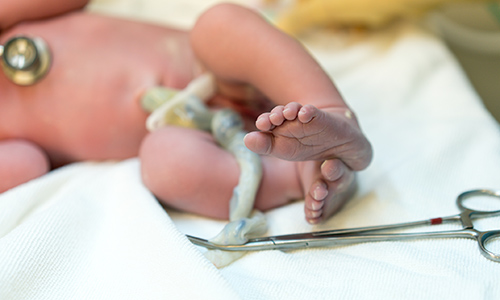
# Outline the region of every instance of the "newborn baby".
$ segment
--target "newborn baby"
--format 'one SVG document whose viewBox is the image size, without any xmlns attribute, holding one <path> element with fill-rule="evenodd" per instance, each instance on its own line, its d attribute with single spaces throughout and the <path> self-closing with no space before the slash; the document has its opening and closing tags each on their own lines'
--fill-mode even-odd
<svg viewBox="0 0 500 300">
<path fill-rule="evenodd" d="M 144 125 L 148 114 L 141 108 L 140 101 L 144 93 L 152 87 L 161 86 L 180 89 L 203 72 L 211 72 L 216 79 L 217 93 L 208 103 L 212 108 L 231 107 L 243 116 L 250 132 L 245 138 L 245 144 L 252 151 L 262 156 L 262 178 L 255 202 L 256 208 L 263 211 L 305 198 L 305 214 L 307 221 L 313 224 L 323 221 L 339 209 L 355 190 L 355 171 L 367 168 L 372 156 L 371 146 L 361 131 L 354 115 L 343 100 L 332 82 L 318 64 L 298 42 L 279 31 L 250 9 L 231 4 L 220 4 L 203 13 L 190 33 L 164 27 L 90 14 L 80 11 L 61 11 L 60 5 L 52 14 L 26 17 L 27 22 L 1 23 L 0 44 L 17 35 L 42 37 L 50 47 L 54 62 L 48 75 L 35 85 L 24 87 L 15 85 L 4 76 L 0 76 L 0 193 L 42 175 L 53 169 L 72 162 L 87 160 L 123 159 L 136 156 L 140 157 L 143 182 L 163 203 L 181 210 L 217 218 L 228 218 L 230 197 L 238 181 L 239 168 L 235 158 L 216 143 L 210 133 L 194 129 L 170 126 L 148 133 Z"/>
</svg>

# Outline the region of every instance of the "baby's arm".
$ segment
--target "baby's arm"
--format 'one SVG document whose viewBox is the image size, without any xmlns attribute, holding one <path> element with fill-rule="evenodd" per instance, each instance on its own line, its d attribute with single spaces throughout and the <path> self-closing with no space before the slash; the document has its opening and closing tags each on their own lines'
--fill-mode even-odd
<svg viewBox="0 0 500 300">
<path fill-rule="evenodd" d="M 10 27 L 21 21 L 39 19 L 53 16 L 82 8 L 87 4 L 89 0 L 0 0 L 0 32 L 5 29 Z"/>
<path fill-rule="evenodd" d="M 45 174 L 49 171 L 49 162 L 47 156 L 39 147 L 32 143 L 24 140 L 17 139 L 1 140 L 0 143 L 0 193 L 5 191 L 18 185 Z"/>
</svg>

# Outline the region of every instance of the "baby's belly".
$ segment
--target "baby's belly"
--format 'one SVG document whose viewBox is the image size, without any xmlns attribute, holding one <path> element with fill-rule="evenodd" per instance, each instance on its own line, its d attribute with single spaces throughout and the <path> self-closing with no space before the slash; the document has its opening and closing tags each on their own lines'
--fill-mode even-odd
<svg viewBox="0 0 500 300">
<path fill-rule="evenodd" d="M 47 119 L 46 121 L 38 122 L 38 128 L 32 128 L 25 137 L 34 142 L 44 149 L 49 157 L 53 166 L 56 167 L 73 162 L 87 160 L 119 160 L 137 156 L 141 142 L 147 133 L 145 122 L 147 115 L 138 108 L 134 113 L 130 108 L 109 112 L 103 112 L 95 111 L 92 115 L 85 111 L 71 121 L 71 116 Z"/>
</svg>

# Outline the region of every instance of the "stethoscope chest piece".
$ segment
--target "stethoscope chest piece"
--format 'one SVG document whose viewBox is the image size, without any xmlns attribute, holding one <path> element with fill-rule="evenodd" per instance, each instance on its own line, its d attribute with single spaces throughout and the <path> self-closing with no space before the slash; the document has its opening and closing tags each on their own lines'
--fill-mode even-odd
<svg viewBox="0 0 500 300">
<path fill-rule="evenodd" d="M 16 36 L 8 41 L 3 47 L 0 47 L 1 63 L 2 70 L 9 79 L 16 84 L 25 86 L 33 84 L 39 80 L 48 73 L 51 63 L 51 57 L 49 48 L 42 38 L 30 38 L 23 36 Z"/>
</svg>

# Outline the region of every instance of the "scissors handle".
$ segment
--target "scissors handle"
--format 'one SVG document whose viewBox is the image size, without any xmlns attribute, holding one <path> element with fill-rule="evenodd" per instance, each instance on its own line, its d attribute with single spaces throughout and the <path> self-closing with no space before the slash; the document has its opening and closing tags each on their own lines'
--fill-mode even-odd
<svg viewBox="0 0 500 300">
<path fill-rule="evenodd" d="M 487 245 L 495 239 L 498 239 L 497 242 L 500 241 L 500 230 L 495 230 L 493 231 L 479 232 L 477 239 L 481 253 L 487 258 L 494 261 L 499 262 L 500 262 L 500 253 L 495 253 L 489 249 L 488 249 Z"/>
<path fill-rule="evenodd" d="M 491 190 L 487 189 L 475 189 L 477 190 L 472 190 L 461 193 L 457 198 L 457 202 L 456 203 L 460 210 L 460 220 L 464 228 L 473 229 L 473 224 L 472 219 L 476 217 L 487 217 L 496 215 L 500 214 L 500 210 L 494 210 L 490 209 L 482 210 L 474 209 L 467 206 L 465 202 L 469 199 L 483 197 L 493 198 L 496 200 L 500 200 L 500 191 Z M 498 207 L 498 205 L 495 206 Z"/>
<path fill-rule="evenodd" d="M 500 214 L 500 210 L 489 210 L 491 209 L 481 210 L 475 209 L 468 207 L 465 203 L 465 201 L 472 198 L 477 197 L 485 196 L 494 198 L 500 201 L 500 190 L 477 189 L 475 190 L 471 190 L 461 193 L 457 198 L 457 205 L 461 211 L 467 211 L 473 213 L 471 214 L 476 214 L 486 216 L 490 216 Z"/>
</svg>

